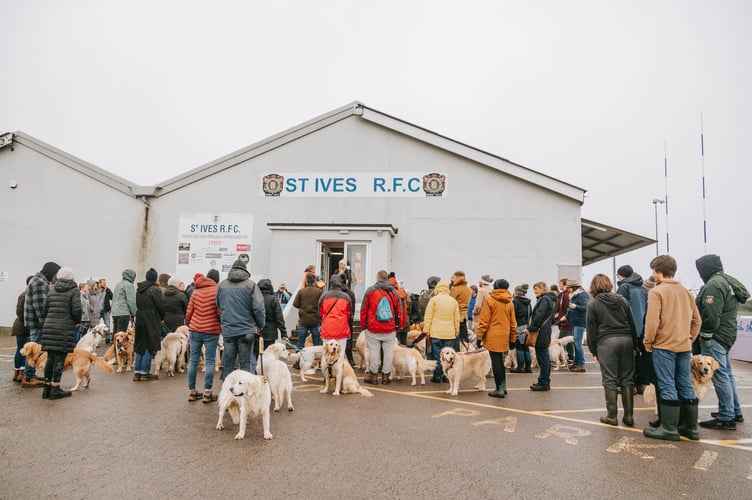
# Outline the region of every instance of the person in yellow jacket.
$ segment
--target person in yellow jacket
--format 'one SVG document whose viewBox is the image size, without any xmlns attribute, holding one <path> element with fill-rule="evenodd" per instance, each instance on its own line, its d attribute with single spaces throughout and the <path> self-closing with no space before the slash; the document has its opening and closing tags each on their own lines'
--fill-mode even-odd
<svg viewBox="0 0 752 500">
<path fill-rule="evenodd" d="M 504 279 L 497 279 L 493 284 L 493 289 L 481 307 L 479 325 L 476 332 L 478 340 L 489 352 L 491 359 L 496 389 L 488 394 L 492 397 L 503 398 L 507 395 L 504 359 L 508 353 L 510 344 L 515 343 L 517 334 L 516 330 L 517 326 L 512 296 L 508 289 L 510 284 Z"/>
<path fill-rule="evenodd" d="M 460 309 L 457 301 L 449 295 L 449 283 L 441 280 L 436 286 L 434 295 L 429 301 L 426 307 L 423 327 L 423 331 L 429 335 L 431 339 L 432 358 L 438 362 L 431 381 L 436 384 L 446 380 L 444 376 L 440 361 L 440 352 L 443 347 L 451 347 L 459 351 L 457 336 L 460 330 Z"/>
</svg>

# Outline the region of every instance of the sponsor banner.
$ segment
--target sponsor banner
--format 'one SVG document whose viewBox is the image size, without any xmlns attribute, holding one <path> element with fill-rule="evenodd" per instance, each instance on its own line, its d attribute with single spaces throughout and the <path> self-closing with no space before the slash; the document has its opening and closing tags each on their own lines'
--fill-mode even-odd
<svg viewBox="0 0 752 500">
<path fill-rule="evenodd" d="M 261 195 L 267 197 L 442 197 L 447 195 L 447 178 L 445 174 L 436 172 L 342 173 L 285 173 L 279 172 L 265 174 L 261 180 Z"/>
<path fill-rule="evenodd" d="M 737 316 L 737 340 L 729 352 L 730 359 L 742 360 L 745 361 L 752 362 L 752 316 Z"/>
<path fill-rule="evenodd" d="M 176 268 L 177 276 L 187 284 L 191 282 L 195 273 L 206 274 L 212 267 L 220 272 L 220 278 L 224 279 L 231 268 L 234 261 L 239 258 L 245 261 L 250 274 L 251 270 L 250 256 L 252 247 L 253 215 L 245 213 L 186 213 L 179 215 Z"/>
</svg>

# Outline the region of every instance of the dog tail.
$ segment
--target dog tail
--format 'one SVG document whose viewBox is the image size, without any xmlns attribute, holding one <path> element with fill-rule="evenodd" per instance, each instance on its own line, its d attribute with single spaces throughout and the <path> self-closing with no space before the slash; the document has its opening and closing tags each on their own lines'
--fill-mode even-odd
<svg viewBox="0 0 752 500">
<path fill-rule="evenodd" d="M 436 369 L 437 362 L 435 360 L 431 360 L 421 359 L 420 363 L 419 364 L 419 369 L 423 371 L 434 370 Z"/>
<path fill-rule="evenodd" d="M 653 384 L 649 384 L 645 389 L 643 393 L 643 400 L 645 404 L 649 404 L 655 401 L 655 387 Z"/>
<path fill-rule="evenodd" d="M 292 362 L 295 363 L 299 362 L 300 358 L 300 353 L 296 352 L 291 354 L 290 355 L 288 359 Z"/>
<path fill-rule="evenodd" d="M 566 337 L 560 338 L 558 340 L 560 345 L 565 346 L 569 344 L 574 342 L 575 339 L 573 335 L 571 335 Z"/>
<path fill-rule="evenodd" d="M 103 371 L 110 373 L 114 373 L 114 367 L 110 364 L 102 359 L 97 357 L 96 355 L 88 351 L 84 350 L 77 349 L 79 356 L 86 356 L 95 366 Z"/>
</svg>

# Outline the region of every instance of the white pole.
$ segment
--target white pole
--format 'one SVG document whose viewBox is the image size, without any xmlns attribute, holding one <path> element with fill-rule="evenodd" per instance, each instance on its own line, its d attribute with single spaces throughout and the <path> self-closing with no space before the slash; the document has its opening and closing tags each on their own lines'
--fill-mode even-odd
<svg viewBox="0 0 752 500">
<path fill-rule="evenodd" d="M 701 155 L 702 177 L 702 190 L 703 212 L 703 233 L 704 249 L 704 253 L 707 254 L 707 234 L 706 201 L 706 189 L 705 176 L 704 153 L 704 141 L 703 120 L 703 116 L 701 112 L 700 116 L 701 126 L 701 133 L 700 137 L 701 143 Z"/>
<path fill-rule="evenodd" d="M 665 215 L 666 221 L 665 220 L 666 229 L 666 253 L 670 254 L 669 237 L 669 227 L 668 214 L 669 210 L 668 195 L 668 185 L 667 162 L 667 150 L 666 141 L 664 141 L 664 197 Z"/>
</svg>

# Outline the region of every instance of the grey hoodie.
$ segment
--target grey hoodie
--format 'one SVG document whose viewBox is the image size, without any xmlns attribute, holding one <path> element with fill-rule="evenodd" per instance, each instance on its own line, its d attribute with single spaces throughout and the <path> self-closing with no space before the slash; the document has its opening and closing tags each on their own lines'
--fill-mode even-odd
<svg viewBox="0 0 752 500">
<path fill-rule="evenodd" d="M 122 280 L 116 284 L 113 293 L 112 306 L 111 313 L 113 317 L 124 316 L 135 316 L 137 312 L 135 287 L 134 282 L 137 273 L 131 269 L 127 269 L 122 272 Z"/>
</svg>

